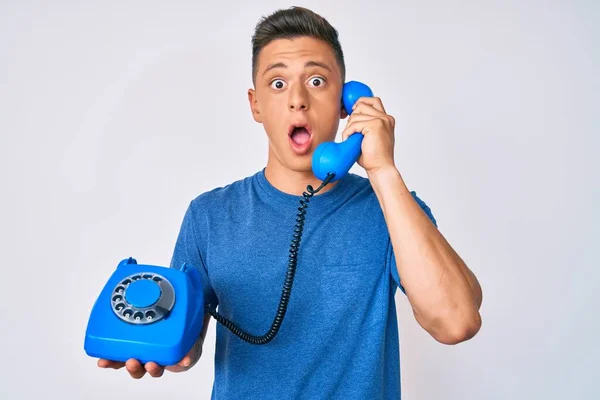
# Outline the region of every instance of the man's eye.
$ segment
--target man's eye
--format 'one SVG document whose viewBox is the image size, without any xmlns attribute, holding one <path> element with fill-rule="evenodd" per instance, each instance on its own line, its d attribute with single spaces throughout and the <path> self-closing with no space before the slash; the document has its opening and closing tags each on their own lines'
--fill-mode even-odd
<svg viewBox="0 0 600 400">
<path fill-rule="evenodd" d="M 325 82 L 325 81 L 323 78 L 317 77 L 316 78 L 312 78 L 310 82 L 312 86 L 318 87 L 322 86 Z"/>
<path fill-rule="evenodd" d="M 282 89 L 285 85 L 284 81 L 279 79 L 277 79 L 271 82 L 271 87 L 275 89 Z"/>
</svg>

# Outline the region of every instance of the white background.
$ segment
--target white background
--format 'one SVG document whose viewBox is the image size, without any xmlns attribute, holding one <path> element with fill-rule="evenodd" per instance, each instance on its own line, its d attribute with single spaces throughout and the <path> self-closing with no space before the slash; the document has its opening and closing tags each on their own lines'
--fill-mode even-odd
<svg viewBox="0 0 600 400">
<path fill-rule="evenodd" d="M 134 255 L 141 263 L 168 265 L 186 205 L 199 193 L 255 173 L 266 163 L 267 143 L 263 128 L 252 120 L 245 93 L 251 84 L 250 38 L 260 17 L 291 3 L 265 0 L 218 2 L 65 2 L 3 1 L 0 6 L 0 235 L 3 282 L 0 292 L 0 399 L 107 399 L 129 390 L 128 398 L 209 398 L 212 383 L 213 319 L 201 362 L 189 373 L 133 380 L 123 371 L 102 370 L 83 351 L 83 340 L 89 312 L 103 285 L 121 259 Z M 397 121 L 396 160 L 407 182 L 432 208 L 443 232 L 479 278 L 484 291 L 483 328 L 474 339 L 454 347 L 438 344 L 416 324 L 404 295 L 398 294 L 404 399 L 594 399 L 599 397 L 598 249 L 600 86 L 600 7 L 597 1 L 388 1 L 336 2 L 319 0 L 300 3 L 322 14 L 339 30 L 347 61 L 348 79 L 368 82 Z"/>
</svg>

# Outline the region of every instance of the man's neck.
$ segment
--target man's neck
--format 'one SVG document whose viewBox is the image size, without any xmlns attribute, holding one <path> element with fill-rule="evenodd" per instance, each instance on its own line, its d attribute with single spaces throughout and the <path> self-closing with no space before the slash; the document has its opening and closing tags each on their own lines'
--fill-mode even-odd
<svg viewBox="0 0 600 400">
<path fill-rule="evenodd" d="M 311 185 L 315 190 L 322 184 L 321 180 L 314 176 L 313 171 L 293 171 L 275 162 L 268 162 L 265 169 L 265 177 L 269 182 L 269 183 L 282 192 L 293 195 L 300 196 L 305 192 L 308 185 Z M 336 181 L 328 184 L 315 195 L 317 196 L 332 189 L 338 182 Z"/>
</svg>

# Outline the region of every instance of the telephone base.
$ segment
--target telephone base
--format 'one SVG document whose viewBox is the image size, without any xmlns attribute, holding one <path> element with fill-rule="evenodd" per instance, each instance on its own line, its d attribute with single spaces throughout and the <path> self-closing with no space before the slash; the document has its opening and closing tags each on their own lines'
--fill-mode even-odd
<svg viewBox="0 0 600 400">
<path fill-rule="evenodd" d="M 132 358 L 144 363 L 152 361 L 164 366 L 177 364 L 190 350 L 199 337 L 203 326 L 204 308 L 203 294 L 200 275 L 196 269 L 185 264 L 179 269 L 148 265 L 141 265 L 133 258 L 122 260 L 105 285 L 93 307 L 88 322 L 84 345 L 85 352 L 92 357 L 124 362 Z"/>
</svg>

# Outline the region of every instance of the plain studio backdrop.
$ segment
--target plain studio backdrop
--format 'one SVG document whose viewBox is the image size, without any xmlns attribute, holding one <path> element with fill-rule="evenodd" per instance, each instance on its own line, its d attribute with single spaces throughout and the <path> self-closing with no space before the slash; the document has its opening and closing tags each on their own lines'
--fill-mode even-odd
<svg viewBox="0 0 600 400">
<path fill-rule="evenodd" d="M 191 372 L 132 380 L 125 371 L 101 370 L 82 348 L 90 307 L 120 260 L 132 256 L 142 263 L 168 266 L 183 215 L 190 200 L 201 193 L 253 174 L 265 165 L 268 143 L 262 126 L 252 120 L 245 93 L 251 84 L 251 34 L 260 17 L 293 3 L 263 0 L 238 2 L 64 2 L 4 1 L 0 7 L 0 120 L 2 288 L 0 295 L 0 399 L 104 399 L 122 397 L 146 399 L 207 399 L 212 386 L 215 324 L 212 320 L 203 357 Z M 442 232 L 477 275 L 484 290 L 483 326 L 476 338 L 454 347 L 435 342 L 415 321 L 405 296 L 397 292 L 404 399 L 597 399 L 600 395 L 598 298 L 599 178 L 600 79 L 599 2 L 475 1 L 364 1 L 356 3 L 318 0 L 300 3 L 327 17 L 340 33 L 350 79 L 368 83 L 396 120 L 396 164 L 409 185 L 432 207 Z M 357 165 L 351 171 L 366 176 Z"/>
</svg>

